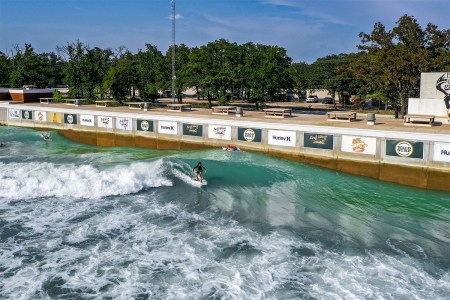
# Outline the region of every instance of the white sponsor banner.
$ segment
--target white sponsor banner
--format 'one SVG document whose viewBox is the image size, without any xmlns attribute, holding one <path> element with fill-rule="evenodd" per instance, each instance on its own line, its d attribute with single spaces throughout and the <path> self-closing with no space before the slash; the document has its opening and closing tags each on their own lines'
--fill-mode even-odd
<svg viewBox="0 0 450 300">
<path fill-rule="evenodd" d="M 269 130 L 268 130 L 268 143 L 272 145 L 285 146 L 295 147 L 296 143 L 296 132 L 294 131 Z"/>
<path fill-rule="evenodd" d="M 208 125 L 208 137 L 212 139 L 231 140 L 231 126 L 215 125 Z"/>
<path fill-rule="evenodd" d="M 363 137 L 359 136 L 342 136 L 342 142 L 341 149 L 343 152 L 358 153 L 362 154 L 375 155 L 376 153 L 376 138 Z"/>
<path fill-rule="evenodd" d="M 165 134 L 177 135 L 178 133 L 178 126 L 177 122 L 162 121 L 158 121 L 158 133 Z"/>
<path fill-rule="evenodd" d="M 434 158 L 433 156 L 434 161 L 450 162 L 450 144 L 448 143 L 435 143 L 434 146 Z"/>
<path fill-rule="evenodd" d="M 41 122 L 47 122 L 47 113 L 43 111 L 35 111 L 35 120 Z"/>
<path fill-rule="evenodd" d="M 130 118 L 121 117 L 117 117 L 116 120 L 116 129 L 131 131 L 132 129 L 132 119 Z"/>
<path fill-rule="evenodd" d="M 95 125 L 95 117 L 92 115 L 80 115 L 80 125 L 85 126 L 91 126 L 91 127 Z"/>
<path fill-rule="evenodd" d="M 97 119 L 97 126 L 103 128 L 107 128 L 112 129 L 113 127 L 113 119 L 112 117 L 102 116 L 98 116 Z"/>
<path fill-rule="evenodd" d="M 9 109 L 8 111 L 8 115 L 9 119 L 19 119 L 21 118 L 20 114 L 21 114 L 19 109 Z"/>
</svg>

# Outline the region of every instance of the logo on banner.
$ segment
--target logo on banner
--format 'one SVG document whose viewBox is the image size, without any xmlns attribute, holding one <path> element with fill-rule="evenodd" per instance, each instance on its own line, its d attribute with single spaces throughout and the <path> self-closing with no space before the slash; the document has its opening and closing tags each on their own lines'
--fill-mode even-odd
<svg viewBox="0 0 450 300">
<path fill-rule="evenodd" d="M 148 131 L 150 129 L 150 125 L 148 121 L 142 121 L 140 126 L 141 128 L 141 130 L 146 131 Z"/>
<path fill-rule="evenodd" d="M 85 126 L 94 126 L 94 116 L 92 115 L 80 115 L 80 125 Z"/>
<path fill-rule="evenodd" d="M 173 131 L 175 130 L 174 126 L 161 125 L 161 129 L 169 131 Z"/>
<path fill-rule="evenodd" d="M 41 122 L 45 122 L 46 120 L 46 113 L 41 111 L 38 111 L 36 115 L 37 115 L 37 120 Z"/>
<path fill-rule="evenodd" d="M 119 121 L 121 126 L 125 128 L 126 129 L 127 129 L 129 121 L 128 119 L 120 119 Z"/>
<path fill-rule="evenodd" d="M 28 120 L 32 119 L 32 112 L 30 111 L 23 111 L 23 119 L 28 119 Z"/>
<path fill-rule="evenodd" d="M 309 138 L 312 142 L 314 144 L 321 145 L 325 145 L 327 143 L 328 135 L 311 135 L 313 136 L 309 136 Z"/>
<path fill-rule="evenodd" d="M 67 121 L 69 124 L 73 124 L 74 120 L 74 119 L 73 115 L 69 114 L 68 116 L 67 114 Z"/>
<path fill-rule="evenodd" d="M 218 135 L 225 136 L 226 132 L 226 129 L 228 128 L 224 127 L 214 127 L 214 129 L 213 130 L 216 135 Z"/>
<path fill-rule="evenodd" d="M 102 125 L 103 123 L 104 127 L 109 127 L 111 122 L 111 118 L 109 117 L 100 117 L 100 121 Z"/>
<path fill-rule="evenodd" d="M 245 140 L 248 141 L 253 142 L 256 136 L 256 135 L 255 131 L 252 129 L 247 129 L 245 130 L 243 135 Z"/>
<path fill-rule="evenodd" d="M 357 138 L 352 139 L 352 143 L 351 148 L 352 146 L 352 151 L 357 153 L 361 153 L 365 152 L 366 148 L 369 145 L 362 140 L 363 139 L 359 137 Z"/>
<path fill-rule="evenodd" d="M 412 155 L 414 151 L 414 149 L 413 145 L 408 142 L 403 141 L 405 142 L 400 142 L 396 144 L 395 148 L 395 152 L 396 152 L 398 156 L 404 157 L 408 157 Z"/>
<path fill-rule="evenodd" d="M 268 143 L 273 145 L 286 146 L 294 147 L 296 144 L 296 132 L 294 131 L 268 130 Z"/>
<path fill-rule="evenodd" d="M 186 127 L 189 133 L 195 134 L 199 132 L 199 127 L 200 129 L 199 125 L 193 124 L 188 124 L 187 127 Z"/>
<path fill-rule="evenodd" d="M 20 119 L 20 111 L 17 109 L 10 109 L 8 110 L 9 114 L 9 119 Z"/>
</svg>

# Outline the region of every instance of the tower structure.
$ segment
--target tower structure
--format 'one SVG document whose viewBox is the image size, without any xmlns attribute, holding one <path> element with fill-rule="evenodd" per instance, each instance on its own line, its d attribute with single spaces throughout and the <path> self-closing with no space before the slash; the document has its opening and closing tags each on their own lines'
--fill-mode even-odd
<svg viewBox="0 0 450 300">
<path fill-rule="evenodd" d="M 175 69 L 176 59 L 175 57 L 176 53 L 175 46 L 176 48 L 175 31 L 175 17 L 176 19 L 175 10 L 175 0 L 171 0 L 172 6 L 172 102 L 175 102 L 176 94 L 176 74 Z"/>
</svg>

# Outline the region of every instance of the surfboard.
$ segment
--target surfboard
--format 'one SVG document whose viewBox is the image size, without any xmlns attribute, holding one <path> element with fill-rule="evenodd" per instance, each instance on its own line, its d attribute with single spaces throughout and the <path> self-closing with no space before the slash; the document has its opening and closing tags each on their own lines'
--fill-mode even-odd
<svg viewBox="0 0 450 300">
<path fill-rule="evenodd" d="M 202 182 L 201 182 L 194 177 L 195 178 L 192 178 L 193 183 L 197 186 L 199 187 L 204 186 L 208 185 L 207 184 L 207 183 L 206 179 L 203 178 Z"/>
</svg>

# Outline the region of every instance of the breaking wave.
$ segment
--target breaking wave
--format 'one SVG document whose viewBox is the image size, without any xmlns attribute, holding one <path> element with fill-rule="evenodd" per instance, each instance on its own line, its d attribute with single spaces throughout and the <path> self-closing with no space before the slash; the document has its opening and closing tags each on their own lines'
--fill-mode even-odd
<svg viewBox="0 0 450 300">
<path fill-rule="evenodd" d="M 148 188 L 173 185 L 169 178 L 164 176 L 163 159 L 150 162 L 140 162 L 127 165 L 120 165 L 107 169 L 102 170 L 91 165 L 64 164 L 60 165 L 48 162 L 22 163 L 0 163 L 0 198 L 17 199 L 28 199 L 48 197 L 90 198 L 95 199 L 109 196 L 135 193 Z"/>
</svg>

